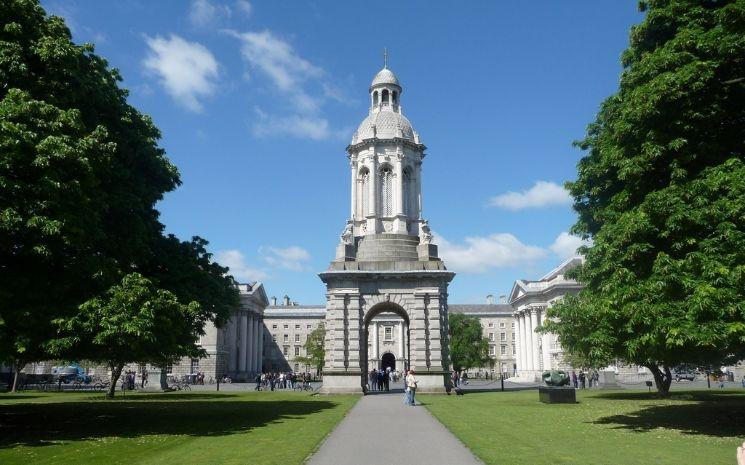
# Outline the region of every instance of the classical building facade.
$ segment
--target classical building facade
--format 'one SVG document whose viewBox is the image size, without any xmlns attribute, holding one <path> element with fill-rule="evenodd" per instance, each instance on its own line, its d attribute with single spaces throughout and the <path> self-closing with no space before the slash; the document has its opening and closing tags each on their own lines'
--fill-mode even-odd
<svg viewBox="0 0 745 465">
<path fill-rule="evenodd" d="M 320 277 L 326 285 L 325 345 L 326 353 L 323 390 L 328 393 L 365 391 L 368 365 L 370 338 L 379 340 L 381 325 L 374 321 L 380 314 L 393 314 L 402 320 L 401 331 L 405 340 L 402 357 L 417 373 L 420 392 L 444 391 L 449 385 L 448 374 L 449 362 L 447 336 L 447 288 L 454 275 L 438 257 L 429 227 L 422 215 L 421 170 L 426 148 L 402 111 L 400 102 L 403 89 L 394 73 L 385 66 L 374 78 L 369 89 L 370 111 L 357 129 L 347 150 L 350 166 L 350 216 L 341 235 L 335 259 Z"/>
<path fill-rule="evenodd" d="M 574 294 L 582 290 L 582 285 L 572 279 L 565 277 L 567 272 L 582 262 L 582 257 L 574 257 L 565 261 L 538 280 L 519 280 L 515 281 L 509 298 L 515 320 L 517 339 L 517 373 L 518 377 L 527 381 L 539 380 L 541 373 L 545 370 L 558 369 L 572 369 L 564 363 L 562 349 L 555 334 L 542 334 L 535 331 L 542 323 L 546 317 L 546 310 L 559 301 L 567 294 Z"/>
</svg>

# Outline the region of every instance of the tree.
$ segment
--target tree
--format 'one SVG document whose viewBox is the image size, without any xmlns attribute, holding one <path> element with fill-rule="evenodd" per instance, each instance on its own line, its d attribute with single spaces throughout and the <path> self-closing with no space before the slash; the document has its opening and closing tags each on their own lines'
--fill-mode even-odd
<svg viewBox="0 0 745 465">
<path fill-rule="evenodd" d="M 296 362 L 315 367 L 317 373 L 320 373 L 324 366 L 325 354 L 325 346 L 324 342 L 326 333 L 325 328 L 322 326 L 313 330 L 309 335 L 303 347 L 304 347 L 306 355 L 296 358 Z"/>
<path fill-rule="evenodd" d="M 473 367 L 479 367 L 487 365 L 491 360 L 488 353 L 489 347 L 487 339 L 483 336 L 482 327 L 478 318 L 468 316 L 461 314 L 449 314 L 449 321 L 450 356 L 453 367 L 457 370 L 466 370 Z"/>
<path fill-rule="evenodd" d="M 641 3 L 647 17 L 631 31 L 630 45 L 622 57 L 624 68 L 618 92 L 606 100 L 579 147 L 587 152 L 578 164 L 578 180 L 567 184 L 579 216 L 572 232 L 593 240 L 593 245 L 583 249 L 587 261 L 574 274 L 586 288 L 550 310 L 545 330 L 557 333 L 562 346 L 600 364 L 616 358 L 647 367 L 653 374 L 659 395 L 668 395 L 672 367 L 684 362 L 704 365 L 745 357 L 745 166 L 743 153 L 745 134 L 745 1 L 686 0 L 654 0 Z"/>
<path fill-rule="evenodd" d="M 118 380 L 125 364 L 134 360 L 161 365 L 169 364 L 182 356 L 202 357 L 205 353 L 197 344 L 202 325 L 199 305 L 195 300 L 185 306 L 172 292 L 157 288 L 151 281 L 136 272 L 124 277 L 121 283 L 111 287 L 103 297 L 96 297 L 81 305 L 78 312 L 71 318 L 61 319 L 57 322 L 66 336 L 53 340 L 50 345 L 52 351 L 61 355 L 72 353 L 94 361 L 106 363 L 111 371 L 111 375 L 107 398 L 113 398 Z"/>
<path fill-rule="evenodd" d="M 0 358 L 11 362 L 16 372 L 28 362 L 48 357 L 46 341 L 55 338 L 58 327 L 51 321 L 74 316 L 81 304 L 104 293 L 129 273 L 139 272 L 176 294 L 182 303 L 199 302 L 202 322 L 212 318 L 218 325 L 227 319 L 238 298 L 232 278 L 225 274 L 227 270 L 211 262 L 203 239 L 182 242 L 172 236 L 164 237 L 155 204 L 181 183 L 178 173 L 157 143 L 161 135 L 150 119 L 127 103 L 127 91 L 119 87 L 120 75 L 95 53 L 92 45 L 75 45 L 62 18 L 47 16 L 36 0 L 5 0 L 0 9 L 0 200 Z"/>
</svg>

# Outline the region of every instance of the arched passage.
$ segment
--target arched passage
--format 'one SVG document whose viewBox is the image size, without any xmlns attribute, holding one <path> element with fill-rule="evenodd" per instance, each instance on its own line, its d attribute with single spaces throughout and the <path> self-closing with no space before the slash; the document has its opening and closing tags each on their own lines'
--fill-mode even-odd
<svg viewBox="0 0 745 465">
<path fill-rule="evenodd" d="M 410 323 L 409 316 L 405 309 L 397 304 L 390 302 L 382 302 L 372 307 L 364 316 L 362 332 L 360 331 L 360 363 L 364 373 L 362 387 L 366 386 L 371 370 L 384 370 L 388 366 L 393 371 L 403 372 L 409 367 L 410 355 Z"/>
</svg>

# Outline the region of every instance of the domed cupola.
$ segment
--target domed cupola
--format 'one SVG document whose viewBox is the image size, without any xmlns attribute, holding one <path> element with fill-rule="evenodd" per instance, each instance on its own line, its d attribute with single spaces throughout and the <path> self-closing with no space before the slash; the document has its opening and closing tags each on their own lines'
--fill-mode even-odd
<svg viewBox="0 0 745 465">
<path fill-rule="evenodd" d="M 370 96 L 370 108 L 368 116 L 362 121 L 352 138 L 351 145 L 355 145 L 369 139 L 392 139 L 399 138 L 418 144 L 420 143 L 418 134 L 414 130 L 410 122 L 402 113 L 400 99 L 402 88 L 396 75 L 387 66 L 387 53 L 384 66 L 375 76 L 369 88 Z"/>
</svg>

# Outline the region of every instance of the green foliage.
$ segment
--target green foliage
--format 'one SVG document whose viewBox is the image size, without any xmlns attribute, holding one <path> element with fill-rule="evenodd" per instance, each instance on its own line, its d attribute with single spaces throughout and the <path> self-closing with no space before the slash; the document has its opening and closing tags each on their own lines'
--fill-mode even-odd
<svg viewBox="0 0 745 465">
<path fill-rule="evenodd" d="M 56 321 L 65 336 L 53 340 L 50 344 L 51 351 L 62 355 L 72 353 L 90 360 L 106 363 L 112 370 L 112 384 L 111 397 L 122 368 L 129 361 L 136 360 L 163 366 L 182 355 L 200 356 L 206 353 L 197 346 L 198 334 L 201 330 L 200 307 L 196 300 L 186 305 L 182 304 L 173 293 L 158 288 L 140 274 L 133 273 L 124 277 L 121 283 L 110 288 L 104 296 L 92 299 L 83 304 L 74 316 Z"/>
<path fill-rule="evenodd" d="M 150 119 L 126 103 L 127 91 L 119 87 L 120 75 L 95 53 L 92 45 L 75 45 L 62 18 L 47 15 L 35 0 L 2 0 L 0 6 L 0 208 L 0 358 L 18 365 L 47 357 L 45 341 L 56 337 L 53 321 L 74 316 L 81 304 L 103 293 L 128 273 L 139 272 L 174 293 L 182 304 L 199 303 L 199 321 L 214 320 L 218 325 L 225 322 L 239 302 L 233 279 L 225 274 L 227 270 L 211 262 L 203 238 L 184 243 L 172 236 L 164 237 L 155 204 L 180 184 L 179 174 L 157 143 L 161 135 Z"/>
<path fill-rule="evenodd" d="M 587 153 L 578 164 L 578 179 L 568 184 L 579 218 L 572 231 L 595 242 L 585 250 L 586 262 L 577 272 L 578 279 L 587 286 L 576 298 L 570 298 L 548 312 L 559 321 L 547 321 L 546 329 L 557 333 L 563 346 L 597 363 L 617 358 L 651 368 L 662 395 L 669 389 L 669 368 L 684 362 L 704 364 L 745 357 L 745 158 L 743 152 L 745 136 L 745 1 L 660 0 L 643 2 L 647 18 L 631 31 L 630 47 L 623 54 L 624 71 L 618 92 L 606 100 L 585 139 L 576 144 Z"/>
<path fill-rule="evenodd" d="M 466 370 L 470 368 L 485 366 L 493 362 L 488 353 L 489 348 L 487 339 L 483 336 L 481 323 L 478 318 L 468 316 L 461 314 L 449 314 L 449 323 L 450 357 L 454 369 L 459 370 Z"/>
<path fill-rule="evenodd" d="M 306 355 L 301 357 L 296 357 L 296 361 L 302 364 L 313 366 L 318 373 L 323 369 L 325 357 L 325 337 L 326 333 L 325 328 L 322 326 L 313 330 L 309 335 L 307 340 L 304 345 Z"/>
</svg>

